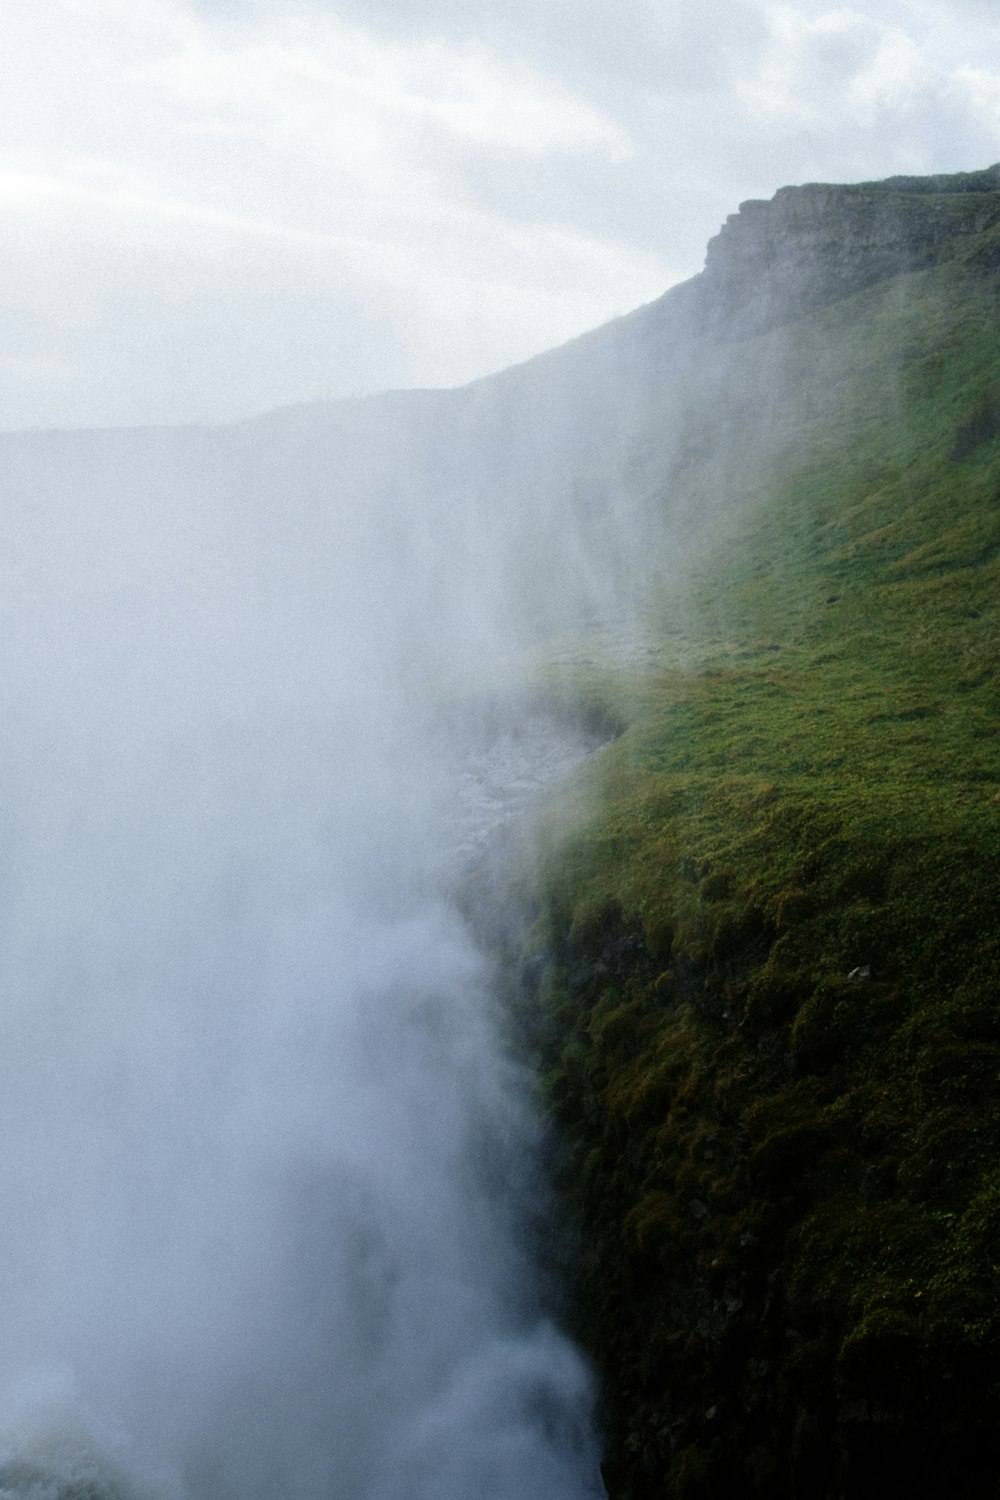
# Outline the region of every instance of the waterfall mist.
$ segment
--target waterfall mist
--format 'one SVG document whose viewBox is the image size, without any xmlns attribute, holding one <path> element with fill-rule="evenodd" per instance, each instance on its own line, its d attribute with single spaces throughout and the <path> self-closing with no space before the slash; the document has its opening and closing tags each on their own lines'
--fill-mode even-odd
<svg viewBox="0 0 1000 1500">
<path fill-rule="evenodd" d="M 505 654 L 593 615 L 615 570 L 605 542 L 588 554 L 569 518 L 574 486 L 525 442 L 511 459 L 513 411 L 500 396 L 473 391 L 282 414 L 228 430 L 6 435 L 2 444 L 2 801 L 0 1195 L 6 1232 L 0 1245 L 0 1496 L 147 1496 L 178 1500 L 384 1500 L 579 1499 L 600 1492 L 589 1371 L 545 1313 L 524 1228 L 535 1208 L 532 1159 L 537 1131 L 525 1078 L 501 1045 L 487 1000 L 490 974 L 452 899 L 463 861 L 516 797 L 582 752 L 571 730 L 515 711 L 486 734 L 474 715 L 436 710 L 435 683 L 486 679 Z"/>
</svg>

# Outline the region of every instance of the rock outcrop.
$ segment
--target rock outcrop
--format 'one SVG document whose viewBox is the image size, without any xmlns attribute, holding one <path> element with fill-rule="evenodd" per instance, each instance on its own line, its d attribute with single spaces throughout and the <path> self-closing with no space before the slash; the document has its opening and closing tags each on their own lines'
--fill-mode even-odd
<svg viewBox="0 0 1000 1500">
<path fill-rule="evenodd" d="M 746 200 L 708 245 L 705 269 L 700 281 L 704 322 L 711 332 L 743 335 L 760 332 L 810 309 L 821 307 L 899 273 L 925 269 L 949 257 L 960 242 L 1000 223 L 1000 168 L 999 164 L 979 172 L 946 177 L 898 178 L 855 186 L 815 184 L 780 189 L 771 200 Z"/>
</svg>

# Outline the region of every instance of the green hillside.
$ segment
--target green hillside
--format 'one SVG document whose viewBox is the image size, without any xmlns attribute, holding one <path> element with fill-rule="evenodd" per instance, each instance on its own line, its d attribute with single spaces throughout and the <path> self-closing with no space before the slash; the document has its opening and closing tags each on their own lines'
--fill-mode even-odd
<svg viewBox="0 0 1000 1500">
<path fill-rule="evenodd" d="M 687 360 L 682 419 L 659 450 L 654 432 L 644 466 L 671 534 L 648 666 L 615 687 L 629 727 L 587 770 L 547 830 L 519 1011 L 570 1152 L 563 1181 L 585 1243 L 577 1321 L 605 1381 L 608 1489 L 613 1498 L 993 1495 L 1000 1447 L 1000 359 L 1000 234 L 987 209 L 926 263 L 737 338 L 710 329 Z M 998 193 L 948 193 L 892 184 L 916 222 L 946 197 L 950 215 Z"/>
</svg>

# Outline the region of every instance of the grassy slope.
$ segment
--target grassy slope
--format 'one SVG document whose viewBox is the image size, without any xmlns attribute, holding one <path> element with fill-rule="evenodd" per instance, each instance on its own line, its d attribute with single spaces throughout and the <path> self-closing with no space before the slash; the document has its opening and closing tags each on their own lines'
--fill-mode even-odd
<svg viewBox="0 0 1000 1500">
<path fill-rule="evenodd" d="M 986 236 L 944 267 L 894 280 L 731 350 L 704 378 L 717 399 L 706 412 L 694 377 L 691 421 L 711 428 L 671 481 L 685 499 L 725 500 L 726 536 L 662 606 L 656 667 L 634 683 L 631 727 L 589 770 L 573 832 L 552 824 L 537 940 L 548 967 L 534 963 L 526 1013 L 559 1119 L 576 1145 L 570 1186 L 588 1239 L 580 1323 L 607 1377 L 610 1492 L 615 1497 L 927 1494 L 992 1492 L 971 1478 L 974 1453 L 993 1449 L 1000 1398 L 1000 643 L 1000 352 L 995 241 Z"/>
</svg>

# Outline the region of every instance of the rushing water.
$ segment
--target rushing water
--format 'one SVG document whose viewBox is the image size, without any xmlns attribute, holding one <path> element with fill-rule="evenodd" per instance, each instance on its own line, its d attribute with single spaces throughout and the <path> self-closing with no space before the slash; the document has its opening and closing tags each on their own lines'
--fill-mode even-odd
<svg viewBox="0 0 1000 1500">
<path fill-rule="evenodd" d="M 3 621 L 0 916 L 0 1497 L 40 1500 L 579 1500 L 599 1492 L 589 1373 L 541 1304 L 526 1228 L 535 1212 L 535 1124 L 524 1077 L 500 1044 L 487 1003 L 490 975 L 452 900 L 465 858 L 581 750 L 538 718 L 496 723 L 489 737 L 452 707 L 444 722 L 427 683 L 507 645 L 489 609 L 503 589 L 462 578 L 448 591 L 456 553 L 414 523 L 381 527 L 317 464 L 310 483 L 236 445 L 222 462 L 199 437 L 44 443 L 8 462 L 0 540 Z"/>
</svg>

